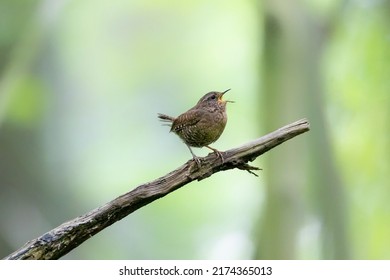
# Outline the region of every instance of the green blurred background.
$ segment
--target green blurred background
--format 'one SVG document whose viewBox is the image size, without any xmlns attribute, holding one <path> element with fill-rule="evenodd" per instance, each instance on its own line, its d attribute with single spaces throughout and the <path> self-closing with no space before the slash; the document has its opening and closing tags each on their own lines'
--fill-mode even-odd
<svg viewBox="0 0 390 280">
<path fill-rule="evenodd" d="M 283 144 L 255 161 L 255 165 L 263 168 L 258 178 L 238 169 L 220 173 L 200 182 L 195 182 L 139 210 L 95 236 L 64 257 L 68 259 L 390 259 L 390 2 L 383 0 L 311 0 L 177 1 L 128 0 L 106 1 L 78 0 L 0 0 L 0 257 L 4 257 L 34 238 L 66 221 L 97 207 L 143 183 L 163 175 L 192 158 L 186 146 L 156 119 L 158 112 L 176 116 L 194 105 L 201 96 L 211 90 L 221 91 L 231 88 L 227 98 L 237 102 L 228 106 L 228 124 L 223 135 L 213 146 L 221 150 L 235 147 L 306 116 L 311 124 L 311 131 Z M 208 155 L 207 149 L 194 149 L 199 156 Z"/>
</svg>

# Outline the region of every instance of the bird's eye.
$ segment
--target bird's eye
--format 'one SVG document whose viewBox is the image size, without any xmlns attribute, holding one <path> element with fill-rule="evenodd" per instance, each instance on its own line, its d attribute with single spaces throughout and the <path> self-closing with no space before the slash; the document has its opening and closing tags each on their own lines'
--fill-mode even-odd
<svg viewBox="0 0 390 280">
<path fill-rule="evenodd" d="M 210 98 L 213 100 L 217 99 L 216 98 L 215 94 L 214 96 L 213 94 Z"/>
</svg>

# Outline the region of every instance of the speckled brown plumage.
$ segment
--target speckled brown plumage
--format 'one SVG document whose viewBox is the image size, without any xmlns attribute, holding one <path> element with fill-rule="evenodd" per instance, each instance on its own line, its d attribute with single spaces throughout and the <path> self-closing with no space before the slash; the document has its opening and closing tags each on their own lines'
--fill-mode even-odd
<svg viewBox="0 0 390 280">
<path fill-rule="evenodd" d="M 223 160 L 221 153 L 217 150 L 209 146 L 209 145 L 217 140 L 223 132 L 227 122 L 226 107 L 226 103 L 231 101 L 221 99 L 225 93 L 230 90 L 225 90 L 227 91 L 221 92 L 212 91 L 208 93 L 201 98 L 195 106 L 184 113 L 175 118 L 162 114 L 158 114 L 158 118 L 171 124 L 171 131 L 177 134 L 189 148 L 192 155 L 197 164 L 200 165 L 200 160 L 195 155 L 191 149 L 191 147 L 207 147 L 217 153 L 218 156 Z"/>
</svg>

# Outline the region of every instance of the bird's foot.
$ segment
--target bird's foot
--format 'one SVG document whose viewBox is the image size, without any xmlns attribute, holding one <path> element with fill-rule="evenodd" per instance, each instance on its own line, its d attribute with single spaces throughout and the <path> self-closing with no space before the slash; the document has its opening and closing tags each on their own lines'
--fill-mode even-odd
<svg viewBox="0 0 390 280">
<path fill-rule="evenodd" d="M 225 162 L 224 159 L 223 155 L 221 154 L 223 153 L 218 150 L 209 146 L 205 146 L 208 148 L 214 151 L 215 154 L 216 152 L 217 158 L 218 156 L 221 160 L 222 164 Z"/>
<path fill-rule="evenodd" d="M 217 158 L 218 156 L 221 160 L 222 164 L 225 162 L 224 158 L 221 152 L 216 150 L 215 153 L 217 154 Z"/>
<path fill-rule="evenodd" d="M 191 148 L 188 144 L 186 144 L 191 153 L 193 157 L 193 159 L 196 163 L 198 168 L 200 169 L 201 165 L 201 161 L 199 157 L 196 156 L 193 152 Z"/>
<path fill-rule="evenodd" d="M 201 166 L 201 161 L 199 157 L 195 156 L 193 156 L 193 159 L 196 163 L 198 168 L 202 167 Z"/>
</svg>

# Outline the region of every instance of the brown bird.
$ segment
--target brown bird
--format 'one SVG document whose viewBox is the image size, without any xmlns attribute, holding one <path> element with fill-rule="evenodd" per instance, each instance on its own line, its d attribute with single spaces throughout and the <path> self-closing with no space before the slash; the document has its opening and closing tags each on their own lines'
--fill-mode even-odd
<svg viewBox="0 0 390 280">
<path fill-rule="evenodd" d="M 195 106 L 184 113 L 175 118 L 164 114 L 158 114 L 158 118 L 171 124 L 171 128 L 170 131 L 176 133 L 188 147 L 197 165 L 200 166 L 200 160 L 192 151 L 191 147 L 206 147 L 214 151 L 221 160 L 224 161 L 223 157 L 220 151 L 209 146 L 209 145 L 217 140 L 223 132 L 227 122 L 226 106 L 227 102 L 234 102 L 227 100 L 223 100 L 223 95 L 231 89 L 229 89 L 222 92 L 213 91 L 208 93 L 201 98 Z"/>
</svg>

